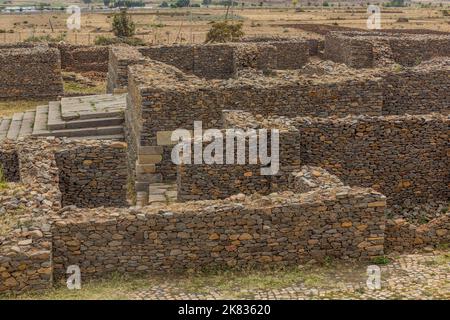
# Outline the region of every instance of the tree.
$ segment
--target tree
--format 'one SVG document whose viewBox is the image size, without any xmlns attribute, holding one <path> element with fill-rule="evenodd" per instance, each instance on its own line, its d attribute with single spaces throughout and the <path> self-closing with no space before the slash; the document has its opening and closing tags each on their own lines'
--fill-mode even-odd
<svg viewBox="0 0 450 320">
<path fill-rule="evenodd" d="M 132 20 L 130 15 L 128 14 L 126 9 L 121 9 L 119 13 L 114 14 L 112 26 L 115 36 L 120 37 L 131 37 L 135 34 L 135 30 L 136 28 L 134 23 Z"/>
<path fill-rule="evenodd" d="M 175 4 L 175 7 L 189 7 L 190 3 L 190 0 L 177 0 Z"/>
<path fill-rule="evenodd" d="M 213 42 L 225 42 L 236 41 L 243 37 L 244 33 L 242 30 L 243 26 L 241 22 L 233 24 L 231 24 L 227 21 L 220 22 L 216 22 L 212 24 L 211 28 L 208 32 L 206 36 L 206 43 Z"/>
<path fill-rule="evenodd" d="M 109 6 L 111 2 L 111 0 L 103 0 L 104 5 L 107 7 L 109 7 Z"/>
</svg>

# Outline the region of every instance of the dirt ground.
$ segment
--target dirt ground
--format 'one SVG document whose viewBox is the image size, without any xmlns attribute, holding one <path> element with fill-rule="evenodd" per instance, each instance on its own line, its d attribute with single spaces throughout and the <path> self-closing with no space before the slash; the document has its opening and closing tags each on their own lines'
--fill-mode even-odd
<svg viewBox="0 0 450 320">
<path fill-rule="evenodd" d="M 308 32 L 285 26 L 300 23 L 310 23 L 334 25 L 359 28 L 366 28 L 366 21 L 368 17 L 365 7 L 350 7 L 344 5 L 340 7 L 324 8 L 302 8 L 303 12 L 297 12 L 291 7 L 272 7 L 268 8 L 252 7 L 235 7 L 227 16 L 243 22 L 245 34 L 249 36 L 258 35 L 307 36 Z M 133 19 L 137 25 L 137 36 L 150 44 L 175 43 L 198 43 L 203 42 L 212 22 L 224 19 L 226 12 L 225 7 L 213 7 L 209 8 L 149 9 L 132 11 Z M 82 13 L 82 29 L 78 31 L 68 31 L 66 25 L 66 21 L 69 15 L 63 11 L 60 12 L 50 12 L 18 14 L 0 14 L 0 43 L 23 41 L 31 36 L 48 35 L 59 39 L 62 34 L 65 41 L 80 44 L 92 44 L 98 35 L 110 35 L 110 29 L 112 18 L 112 13 L 102 12 Z M 443 10 L 450 8 L 440 7 L 431 8 L 408 7 L 402 8 L 381 8 L 381 23 L 383 29 L 429 29 L 450 32 L 450 16 L 445 16 Z M 407 18 L 409 22 L 398 22 L 398 18 Z"/>
</svg>

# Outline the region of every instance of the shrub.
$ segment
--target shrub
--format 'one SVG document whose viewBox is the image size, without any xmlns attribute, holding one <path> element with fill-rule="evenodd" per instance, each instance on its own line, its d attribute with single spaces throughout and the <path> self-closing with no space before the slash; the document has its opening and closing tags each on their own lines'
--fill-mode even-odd
<svg viewBox="0 0 450 320">
<path fill-rule="evenodd" d="M 135 33 L 136 26 L 132 20 L 130 14 L 129 16 L 126 9 L 121 9 L 119 13 L 114 14 L 112 26 L 115 36 L 120 37 L 132 37 Z"/>
<path fill-rule="evenodd" d="M 24 42 L 35 42 L 33 43 L 42 42 L 59 42 L 64 40 L 66 36 L 66 34 L 61 34 L 53 38 L 51 35 L 33 36 L 31 36 L 25 39 Z"/>
<path fill-rule="evenodd" d="M 9 188 L 8 187 L 5 176 L 4 177 L 4 173 L 2 165 L 0 163 L 0 190 L 3 189 Z"/>
<path fill-rule="evenodd" d="M 384 256 L 377 256 L 379 257 L 375 257 L 372 259 L 372 263 L 376 264 L 377 265 L 386 265 L 390 263 L 390 261 L 388 257 Z"/>
<path fill-rule="evenodd" d="M 214 22 L 211 27 L 206 36 L 206 41 L 204 41 L 208 43 L 213 42 L 225 42 L 236 41 L 243 37 L 244 33 L 242 30 L 242 26 L 243 26 L 241 22 L 233 24 L 228 23 L 228 21 L 224 21 L 222 22 Z"/>
<path fill-rule="evenodd" d="M 145 43 L 142 39 L 138 38 L 131 37 L 127 38 L 114 38 L 103 36 L 97 36 L 94 41 L 95 45 L 110 45 L 124 43 L 122 44 L 127 44 L 133 46 L 141 46 L 145 45 Z"/>
</svg>

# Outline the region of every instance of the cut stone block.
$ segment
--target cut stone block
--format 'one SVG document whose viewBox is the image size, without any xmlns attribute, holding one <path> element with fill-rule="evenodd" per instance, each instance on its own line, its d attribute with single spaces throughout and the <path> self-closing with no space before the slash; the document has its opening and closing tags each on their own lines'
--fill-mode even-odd
<svg viewBox="0 0 450 320">
<path fill-rule="evenodd" d="M 149 196 L 147 192 L 144 191 L 140 191 L 136 193 L 136 205 L 142 207 L 147 205 L 148 204 Z"/>
<path fill-rule="evenodd" d="M 19 137 L 24 137 L 32 134 L 34 122 L 35 117 L 36 113 L 35 111 L 26 111 L 24 115 L 19 133 Z"/>
<path fill-rule="evenodd" d="M 9 129 L 7 133 L 7 139 L 14 140 L 16 140 L 19 134 L 23 119 L 24 113 L 14 113 L 11 122 Z"/>
<path fill-rule="evenodd" d="M 49 130 L 53 130 L 64 129 L 66 128 L 65 123 L 66 122 L 62 120 L 61 111 L 61 103 L 58 101 L 54 102 L 49 102 L 48 115 L 48 121 L 47 126 Z"/>
<path fill-rule="evenodd" d="M 125 138 L 123 134 L 117 134 L 115 135 L 100 135 L 90 136 L 78 137 L 66 138 L 69 140 L 79 140 L 83 139 L 90 140 L 109 140 L 124 141 Z"/>
<path fill-rule="evenodd" d="M 89 128 L 92 127 L 102 127 L 118 125 L 122 125 L 124 121 L 123 117 L 113 117 L 99 118 L 79 120 L 74 120 L 66 121 L 62 119 L 61 108 L 61 102 L 49 102 L 49 108 L 48 129 L 52 130 L 67 129 Z"/>
<path fill-rule="evenodd" d="M 155 164 L 136 164 L 136 173 L 139 174 L 144 174 L 153 173 L 156 171 L 156 167 Z"/>
<path fill-rule="evenodd" d="M 158 163 L 162 161 L 162 155 L 145 155 L 139 154 L 138 157 L 138 163 L 141 164 L 154 164 Z"/>
<path fill-rule="evenodd" d="M 5 118 L 1 120 L 0 125 L 0 141 L 6 138 L 9 127 L 11 122 L 11 118 Z"/>
<path fill-rule="evenodd" d="M 63 120 L 67 121 L 79 119 L 77 120 L 93 119 L 111 117 L 123 117 L 123 113 L 126 107 L 126 94 L 117 95 L 107 94 L 102 95 L 96 95 L 79 97 L 61 98 L 61 116 Z"/>
<path fill-rule="evenodd" d="M 171 136 L 173 131 L 158 131 L 156 135 L 157 135 L 157 145 L 160 146 L 170 145 L 174 145 L 178 142 L 177 141 L 173 141 L 171 140 Z"/>
<path fill-rule="evenodd" d="M 42 105 L 44 106 L 39 106 L 36 108 L 36 112 L 32 134 L 34 135 L 38 135 L 45 132 L 48 132 L 47 127 L 48 118 L 49 106 Z"/>
<path fill-rule="evenodd" d="M 163 153 L 163 147 L 161 146 L 139 146 L 138 149 L 138 154 L 147 155 L 158 155 Z"/>
<path fill-rule="evenodd" d="M 167 201 L 165 196 L 163 195 L 154 195 L 150 194 L 149 197 L 149 198 L 148 202 L 150 203 L 159 202 L 163 202 L 165 203 Z"/>
<path fill-rule="evenodd" d="M 149 182 L 143 181 L 136 181 L 135 184 L 135 188 L 136 192 L 147 192 L 149 187 Z"/>
</svg>

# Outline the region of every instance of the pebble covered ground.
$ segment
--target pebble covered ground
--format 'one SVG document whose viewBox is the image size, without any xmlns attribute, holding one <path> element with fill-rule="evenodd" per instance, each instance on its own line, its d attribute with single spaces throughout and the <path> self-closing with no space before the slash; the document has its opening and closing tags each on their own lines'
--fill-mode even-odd
<svg viewBox="0 0 450 320">
<path fill-rule="evenodd" d="M 390 262 L 385 265 L 381 265 L 381 289 L 370 290 L 367 286 L 366 266 L 342 265 L 338 267 L 330 267 L 319 274 L 314 274 L 314 266 L 310 271 L 306 281 L 283 288 L 251 290 L 237 287 L 234 291 L 223 291 L 212 288 L 203 288 L 197 292 L 193 290 L 184 290 L 179 286 L 179 282 L 168 280 L 160 284 L 128 294 L 127 299 L 142 299 L 146 300 L 163 299 L 297 299 L 301 300 L 310 299 L 450 299 L 450 251 L 446 250 L 403 255 L 392 258 Z"/>
</svg>

